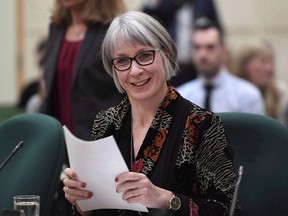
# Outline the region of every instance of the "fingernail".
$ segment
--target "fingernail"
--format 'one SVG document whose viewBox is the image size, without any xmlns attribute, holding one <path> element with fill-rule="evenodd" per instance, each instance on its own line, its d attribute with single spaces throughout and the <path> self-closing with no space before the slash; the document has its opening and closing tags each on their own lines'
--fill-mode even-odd
<svg viewBox="0 0 288 216">
<path fill-rule="evenodd" d="M 93 193 L 91 192 L 90 193 L 89 191 L 88 196 L 90 199 L 93 195 Z"/>
<path fill-rule="evenodd" d="M 117 181 L 119 180 L 117 176 L 115 179 L 115 182 L 119 182 Z"/>
<path fill-rule="evenodd" d="M 86 187 L 86 183 L 81 183 L 81 187 L 84 188 Z"/>
</svg>

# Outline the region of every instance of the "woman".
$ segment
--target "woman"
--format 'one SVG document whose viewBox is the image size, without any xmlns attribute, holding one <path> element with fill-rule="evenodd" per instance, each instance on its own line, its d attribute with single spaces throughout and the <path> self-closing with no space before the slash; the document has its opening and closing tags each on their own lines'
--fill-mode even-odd
<svg viewBox="0 0 288 216">
<path fill-rule="evenodd" d="M 95 115 L 100 111 L 114 105 L 118 104 L 122 98 L 115 87 L 112 80 L 107 74 L 104 69 L 99 52 L 103 38 L 108 27 L 113 18 L 124 10 L 124 5 L 122 0 L 108 0 L 104 1 L 98 0 L 56 0 L 51 19 L 47 49 L 44 79 L 47 93 L 41 112 L 51 115 L 59 119 L 62 124 L 67 126 L 77 137 L 87 140 L 91 138 L 91 129 Z"/>
<path fill-rule="evenodd" d="M 123 12 L 124 8 L 122 0 L 55 0 L 55 4 L 52 13 L 48 39 L 46 46 L 46 53 L 44 71 L 45 95 L 43 104 L 41 105 L 40 112 L 51 115 L 59 120 L 62 124 L 67 126 L 76 136 L 82 139 L 90 140 L 91 136 L 91 128 L 96 114 L 102 110 L 117 104 L 121 101 L 122 97 L 114 86 L 113 81 L 107 74 L 104 69 L 99 51 L 104 37 L 110 23 L 117 14 Z M 66 205 L 61 181 L 60 189 L 56 203 L 53 215 L 69 215 L 64 212 L 71 210 L 71 206 L 63 207 L 58 203 L 63 203 Z M 68 163 L 68 160 L 63 163 Z"/>
<path fill-rule="evenodd" d="M 284 109 L 287 104 L 288 100 L 287 87 L 285 84 L 275 80 L 274 61 L 274 55 L 270 44 L 264 42 L 256 43 L 242 47 L 235 61 L 234 68 L 234 72 L 239 76 L 249 81 L 257 86 L 261 92 L 265 103 L 266 114 L 269 116 L 279 120 L 284 121 L 283 116 Z"/>
<path fill-rule="evenodd" d="M 176 74 L 178 69 L 176 48 L 170 36 L 161 24 L 151 17 L 140 12 L 128 12 L 116 18 L 111 24 L 104 39 L 102 47 L 102 58 L 106 70 L 113 78 L 118 90 L 126 95 L 120 104 L 99 113 L 95 119 L 92 132 L 93 139 L 99 139 L 113 134 L 126 163 L 131 171 L 118 176 L 114 179 L 118 185 L 117 192 L 123 192 L 123 199 L 130 203 L 141 203 L 149 209 L 149 213 L 140 213 L 143 215 L 224 215 L 228 214 L 235 183 L 235 176 L 232 157 L 222 123 L 213 113 L 206 111 L 182 98 L 172 86 L 166 82 Z M 79 199 L 88 199 L 93 196 L 98 196 L 90 191 L 85 190 L 86 183 L 77 179 L 77 173 L 68 167 L 65 171 L 67 177 L 64 181 L 64 188 L 65 196 L 76 208 L 81 215 L 139 215 L 139 213 L 126 210 L 97 210 L 93 212 L 81 212 L 75 201 Z"/>
</svg>

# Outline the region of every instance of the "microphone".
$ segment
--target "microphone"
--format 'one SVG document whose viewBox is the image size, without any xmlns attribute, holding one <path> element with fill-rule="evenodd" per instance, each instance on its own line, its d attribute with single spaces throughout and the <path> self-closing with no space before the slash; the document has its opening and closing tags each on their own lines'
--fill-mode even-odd
<svg viewBox="0 0 288 216">
<path fill-rule="evenodd" d="M 233 216 L 234 214 L 236 203 L 238 195 L 238 191 L 240 186 L 241 179 L 242 179 L 243 172 L 243 168 L 242 164 L 239 168 L 238 175 L 239 175 L 236 183 L 234 192 L 231 206 L 230 207 L 230 212 L 229 216 Z"/>
<path fill-rule="evenodd" d="M 24 141 L 20 141 L 13 150 L 8 156 L 2 163 L 0 166 L 0 171 L 2 170 L 7 163 L 20 149 L 24 144 Z"/>
</svg>

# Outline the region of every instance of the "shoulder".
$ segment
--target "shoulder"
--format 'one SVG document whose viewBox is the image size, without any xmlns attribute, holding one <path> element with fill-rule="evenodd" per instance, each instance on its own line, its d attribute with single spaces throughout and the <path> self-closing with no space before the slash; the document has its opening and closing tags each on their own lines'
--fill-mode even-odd
<svg viewBox="0 0 288 216">
<path fill-rule="evenodd" d="M 115 121 L 119 116 L 121 112 L 122 108 L 119 103 L 119 105 L 111 107 L 105 110 L 100 111 L 95 117 L 93 127 L 101 127 L 107 125 L 109 125 L 115 123 Z"/>
<path fill-rule="evenodd" d="M 121 101 L 121 103 L 108 109 L 100 111 L 95 117 L 92 128 L 92 139 L 98 139 L 104 137 L 106 134 L 106 132 L 113 128 L 113 130 L 120 130 L 121 127 L 123 123 L 123 119 L 126 117 L 127 113 L 130 108 L 130 105 L 127 97 Z"/>
<path fill-rule="evenodd" d="M 195 79 L 195 80 L 190 81 L 183 84 L 178 87 L 177 86 L 177 91 L 182 95 L 185 97 L 186 94 L 189 94 L 195 90 L 193 89 L 197 89 L 198 90 L 200 85 L 200 81 L 199 79 Z"/>
<path fill-rule="evenodd" d="M 98 23 L 94 23 L 96 24 L 90 24 L 88 27 L 87 32 L 85 36 L 85 38 L 83 42 L 82 47 L 86 47 L 84 48 L 91 50 L 91 49 L 95 52 L 89 52 L 89 55 L 94 54 L 91 56 L 94 56 L 96 51 L 96 53 L 100 58 L 100 53 L 102 42 L 105 36 L 108 26 L 106 25 L 102 25 Z"/>
<path fill-rule="evenodd" d="M 117 116 L 115 107 L 108 108 L 110 109 L 100 111 L 95 117 L 92 128 L 92 140 L 96 140 L 104 137 L 107 135 L 107 131 L 113 126 L 113 122 L 114 116 Z"/>
<path fill-rule="evenodd" d="M 91 24 L 88 26 L 88 30 L 96 34 L 96 33 L 99 34 L 104 34 L 105 36 L 105 34 L 108 29 L 109 25 L 104 25 L 97 23 L 93 23 L 95 24 Z"/>
<path fill-rule="evenodd" d="M 180 95 L 179 96 L 180 110 L 177 111 L 179 111 L 184 114 L 184 113 L 188 113 L 188 114 L 186 117 L 186 128 L 192 127 L 201 128 L 206 127 L 212 123 L 213 119 L 217 118 L 216 117 L 216 115 L 212 112 L 202 108 L 190 101 L 184 98 Z"/>
<path fill-rule="evenodd" d="M 65 28 L 66 30 L 66 27 L 62 25 L 54 24 L 56 23 L 51 22 L 49 25 L 49 33 L 53 33 L 63 31 Z"/>
<path fill-rule="evenodd" d="M 234 75 L 233 74 L 229 74 L 228 79 L 230 80 L 231 86 L 233 86 L 234 89 L 237 89 L 237 93 L 238 92 L 242 93 L 241 92 L 245 94 L 256 96 L 261 96 L 260 90 L 253 84 L 250 82 Z"/>
<path fill-rule="evenodd" d="M 183 136 L 187 138 L 188 139 L 184 142 L 188 142 L 184 145 L 194 146 L 194 145 L 198 146 L 206 140 L 207 142 L 206 146 L 210 143 L 212 144 L 211 140 L 215 139 L 214 141 L 218 140 L 217 143 L 220 139 L 218 138 L 221 137 L 221 139 L 225 137 L 225 131 L 222 123 L 219 117 L 214 113 L 210 111 L 201 108 L 196 105 L 195 105 L 194 109 L 192 109 L 187 117 L 183 133 Z"/>
<path fill-rule="evenodd" d="M 216 115 L 212 112 L 199 107 L 196 104 L 195 107 L 193 110 L 191 110 L 187 118 L 186 123 L 186 127 L 190 127 L 199 128 L 197 129 L 203 128 L 201 129 L 207 128 L 211 125 L 213 121 L 216 117 Z"/>
<path fill-rule="evenodd" d="M 65 26 L 57 25 L 54 23 L 50 23 L 49 25 L 49 29 L 47 43 L 47 51 L 51 49 L 55 46 L 55 41 L 56 41 L 58 37 L 62 37 L 63 33 L 65 32 L 66 28 Z"/>
</svg>

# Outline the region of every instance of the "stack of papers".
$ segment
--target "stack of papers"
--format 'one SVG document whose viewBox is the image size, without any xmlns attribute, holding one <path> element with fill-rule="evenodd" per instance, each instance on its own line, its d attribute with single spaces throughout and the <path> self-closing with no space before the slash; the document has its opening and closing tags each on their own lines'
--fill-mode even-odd
<svg viewBox="0 0 288 216">
<path fill-rule="evenodd" d="M 144 212 L 148 212 L 147 208 L 141 204 L 136 203 L 130 204 L 123 200 L 122 197 L 123 193 L 116 193 L 117 184 L 115 181 L 116 176 L 129 171 L 113 136 L 110 136 L 99 140 L 91 141 L 85 141 L 76 137 L 70 132 L 66 126 L 63 126 L 69 160 L 71 169 L 76 172 L 79 180 L 85 182 L 87 185 L 85 189 L 94 193 L 91 199 L 79 200 L 76 202 L 82 211 L 86 211 L 98 209 L 124 209 Z"/>
</svg>

